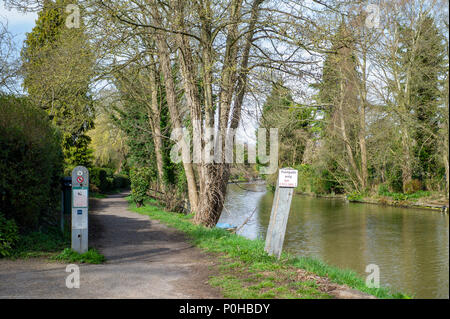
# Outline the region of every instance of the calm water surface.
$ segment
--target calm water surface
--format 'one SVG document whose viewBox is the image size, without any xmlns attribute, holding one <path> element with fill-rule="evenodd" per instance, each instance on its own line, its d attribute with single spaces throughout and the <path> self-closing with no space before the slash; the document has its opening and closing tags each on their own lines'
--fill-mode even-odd
<svg viewBox="0 0 450 319">
<path fill-rule="evenodd" d="M 414 209 L 405 209 L 378 205 L 349 203 L 336 199 L 326 199 L 295 195 L 292 201 L 283 249 L 300 256 L 312 256 L 339 267 L 352 269 L 366 277 L 365 269 L 368 264 L 377 264 L 380 269 L 380 285 L 391 287 L 394 291 L 402 291 L 413 295 L 417 298 L 449 298 L 449 219 L 448 215 L 433 211 Z M 272 193 L 265 190 L 265 184 L 230 184 L 228 191 L 225 208 L 220 221 L 240 226 L 255 209 L 251 221 L 238 232 L 242 235 L 249 238 L 265 238 L 270 216 L 273 197 Z"/>
</svg>

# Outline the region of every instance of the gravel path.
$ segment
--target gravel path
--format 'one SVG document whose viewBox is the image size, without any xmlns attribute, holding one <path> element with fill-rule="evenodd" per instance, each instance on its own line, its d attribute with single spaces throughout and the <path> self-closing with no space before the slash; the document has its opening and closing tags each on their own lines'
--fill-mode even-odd
<svg viewBox="0 0 450 319">
<path fill-rule="evenodd" d="M 123 193 L 103 199 L 93 199 L 89 219 L 90 245 L 98 249 L 107 259 L 107 263 L 100 265 L 80 265 L 80 288 L 68 289 L 65 284 L 66 277 L 70 274 L 65 271 L 66 264 L 51 262 L 42 259 L 0 260 L 0 298 L 221 298 L 220 292 L 207 284 L 213 263 L 210 257 L 187 242 L 183 234 L 146 217 L 127 210 L 128 204 L 124 198 L 127 194 Z"/>
</svg>

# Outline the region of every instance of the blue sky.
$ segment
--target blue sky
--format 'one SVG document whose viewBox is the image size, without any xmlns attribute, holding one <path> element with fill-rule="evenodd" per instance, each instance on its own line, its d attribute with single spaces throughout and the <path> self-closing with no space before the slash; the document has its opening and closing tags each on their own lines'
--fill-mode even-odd
<svg viewBox="0 0 450 319">
<path fill-rule="evenodd" d="M 8 29 L 15 37 L 15 42 L 21 47 L 22 42 L 25 38 L 25 33 L 30 32 L 35 25 L 35 21 L 37 17 L 37 13 L 33 12 L 24 14 L 14 9 L 9 10 L 5 8 L 3 1 L 0 0 L 0 21 L 3 23 L 8 25 Z"/>
</svg>

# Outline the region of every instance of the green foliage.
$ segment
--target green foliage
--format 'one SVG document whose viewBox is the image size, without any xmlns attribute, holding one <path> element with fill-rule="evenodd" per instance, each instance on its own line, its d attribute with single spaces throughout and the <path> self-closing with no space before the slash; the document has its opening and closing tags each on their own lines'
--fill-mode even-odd
<svg viewBox="0 0 450 319">
<path fill-rule="evenodd" d="M 309 164 L 300 164 L 293 167 L 299 171 L 298 186 L 295 191 L 299 191 L 302 193 L 326 194 L 335 193 L 341 193 L 342 191 L 339 185 L 332 177 L 329 171 L 318 166 Z"/>
<path fill-rule="evenodd" d="M 93 167 L 89 170 L 90 186 L 92 191 L 96 191 L 104 193 L 115 190 L 127 188 L 130 186 L 130 181 L 127 175 L 121 174 L 114 174 L 114 170 L 110 168 L 100 167 Z"/>
<path fill-rule="evenodd" d="M 378 195 L 383 196 L 389 196 L 386 194 L 389 194 L 389 189 L 387 185 L 385 184 L 380 184 L 378 188 Z"/>
<path fill-rule="evenodd" d="M 293 166 L 302 162 L 308 140 L 311 136 L 311 132 L 317 121 L 315 120 L 316 112 L 314 108 L 308 107 L 295 103 L 292 96 L 291 90 L 285 86 L 282 81 L 277 81 L 272 85 L 272 89 L 263 106 L 263 113 L 260 120 L 260 127 L 268 129 L 271 128 L 278 128 L 279 140 L 279 163 L 280 167 Z M 268 135 L 266 138 L 266 150 L 269 150 L 270 145 Z M 258 159 L 258 166 L 262 166 L 261 165 Z"/>
<path fill-rule="evenodd" d="M 134 201 L 138 207 L 143 205 L 144 201 L 147 197 L 147 193 L 149 189 L 152 177 L 152 173 L 150 169 L 146 167 L 139 167 L 130 169 L 131 191 L 131 195 Z"/>
<path fill-rule="evenodd" d="M 176 189 L 177 194 L 183 194 L 187 192 L 187 185 L 182 163 L 173 163 L 170 159 L 170 151 L 174 143 L 171 139 L 162 138 L 163 180 L 159 182 L 158 177 L 156 156 L 154 142 L 154 138 L 151 132 L 151 114 L 148 109 L 149 105 L 143 104 L 141 100 L 137 100 L 133 95 L 129 93 L 129 87 L 123 83 L 131 78 L 138 76 L 150 77 L 146 74 L 139 74 L 142 70 L 138 71 L 131 68 L 121 75 L 117 75 L 117 82 L 116 84 L 120 91 L 123 101 L 123 105 L 115 107 L 111 119 L 116 126 L 122 131 L 126 138 L 128 157 L 128 163 L 130 167 L 147 167 L 151 170 L 152 181 Z M 158 92 L 158 105 L 160 105 L 160 130 L 165 134 L 170 135 L 171 128 L 170 117 L 166 100 L 164 87 L 162 81 L 158 79 L 161 88 Z M 134 90 L 143 90 L 139 87 L 133 87 Z M 128 79 L 126 81 L 122 80 L 124 75 Z M 148 94 L 145 90 L 142 94 Z"/>
<path fill-rule="evenodd" d="M 413 179 L 407 182 L 406 182 L 404 187 L 405 191 L 407 194 L 411 194 L 416 192 L 422 189 L 422 183 L 419 181 L 421 180 Z"/>
<path fill-rule="evenodd" d="M 0 256 L 7 256 L 11 255 L 12 250 L 15 244 L 19 238 L 18 231 L 18 227 L 13 219 L 7 220 L 1 212 L 0 214 Z"/>
<path fill-rule="evenodd" d="M 38 14 L 35 26 L 31 32 L 27 34 L 21 54 L 24 79 L 23 85 L 34 105 L 46 111 L 50 120 L 64 133 L 63 146 L 67 165 L 90 165 L 91 155 L 87 147 L 91 139 L 83 134 L 93 126 L 94 109 L 93 102 L 89 87 L 93 72 L 94 57 L 82 25 L 78 28 L 66 28 L 65 23 L 68 14 L 65 10 L 66 6 L 74 1 L 64 0 L 56 0 L 52 1 L 45 1 L 43 8 Z"/>
<path fill-rule="evenodd" d="M 7 219 L 14 219 L 21 231 L 34 230 L 41 226 L 55 225 L 59 218 L 60 182 L 62 171 L 63 160 L 60 135 L 47 119 L 45 113 L 31 106 L 26 99 L 9 96 L 0 96 L 0 210 Z"/>
<path fill-rule="evenodd" d="M 347 199 L 350 201 L 360 201 L 364 198 L 364 194 L 361 193 L 357 191 L 354 191 L 348 194 L 347 195 Z"/>
<path fill-rule="evenodd" d="M 72 169 L 77 166 L 84 166 L 88 168 L 92 166 L 93 154 L 92 156 L 93 151 L 89 147 L 91 139 L 89 136 L 83 134 L 83 135 L 76 136 L 66 133 L 63 138 L 63 142 L 62 144 L 66 167 L 68 167 Z"/>
<path fill-rule="evenodd" d="M 19 239 L 11 256 L 11 257 L 16 258 L 38 257 L 43 256 L 47 256 L 59 251 L 70 245 L 70 232 L 61 233 L 60 229 L 57 227 L 51 227 L 43 231 L 33 232 L 20 235 Z"/>
<path fill-rule="evenodd" d="M 384 184 L 379 186 L 378 195 L 382 196 L 391 197 L 393 200 L 398 201 L 414 200 L 423 197 L 427 197 L 431 195 L 431 191 L 426 191 L 420 190 L 413 193 L 406 194 L 397 192 L 389 192 L 386 185 L 385 186 Z"/>
<path fill-rule="evenodd" d="M 438 146 L 437 133 L 439 129 L 439 122 L 436 120 L 439 112 L 441 79 L 446 72 L 445 67 L 448 62 L 445 58 L 444 54 L 445 50 L 442 33 L 438 28 L 434 20 L 431 16 L 426 16 L 417 27 L 422 33 L 420 37 L 415 36 L 417 31 L 408 27 L 403 27 L 401 34 L 401 43 L 402 49 L 400 54 L 402 66 L 406 68 L 410 66 L 412 67 L 408 84 L 411 85 L 411 98 L 409 101 L 409 112 L 413 113 L 415 117 L 415 121 L 414 138 L 416 142 L 414 146 L 414 155 L 417 160 L 418 164 L 415 168 L 414 175 L 421 180 L 428 178 L 437 173 L 437 160 L 436 155 Z M 420 190 L 416 188 L 406 192 L 408 193 Z M 414 51 L 412 48 L 414 44 Z"/>
<path fill-rule="evenodd" d="M 118 175 L 114 175 L 113 180 L 114 189 L 122 189 L 130 187 L 130 180 L 127 175 L 121 174 L 116 174 Z"/>
<path fill-rule="evenodd" d="M 101 192 L 106 192 L 113 189 L 113 181 L 112 172 L 106 168 L 94 167 L 89 170 L 89 180 L 91 185 L 95 185 L 97 189 Z"/>
<path fill-rule="evenodd" d="M 91 248 L 86 252 L 81 254 L 69 248 L 65 248 L 61 253 L 51 259 L 63 262 L 72 263 L 83 263 L 96 264 L 100 264 L 105 262 L 105 256 L 101 254 L 95 249 Z"/>
</svg>

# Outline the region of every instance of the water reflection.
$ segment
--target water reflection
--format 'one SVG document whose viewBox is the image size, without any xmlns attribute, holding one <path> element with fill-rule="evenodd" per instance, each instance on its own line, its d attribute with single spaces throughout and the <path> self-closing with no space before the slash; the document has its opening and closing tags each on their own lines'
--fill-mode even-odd
<svg viewBox="0 0 450 319">
<path fill-rule="evenodd" d="M 381 284 L 412 294 L 419 298 L 449 298 L 449 215 L 424 210 L 406 209 L 384 206 L 354 203 L 349 203 L 339 200 L 317 198 L 296 195 L 293 199 L 285 237 L 284 249 L 301 256 L 313 256 L 340 267 L 353 269 L 365 277 L 365 267 L 369 264 L 377 264 L 380 268 Z M 265 191 L 265 184 L 240 184 L 229 186 L 225 209 L 220 221 L 240 226 L 256 208 L 255 213 L 247 224 L 240 230 L 240 234 L 249 238 L 265 238 L 270 216 L 273 194 Z"/>
</svg>

